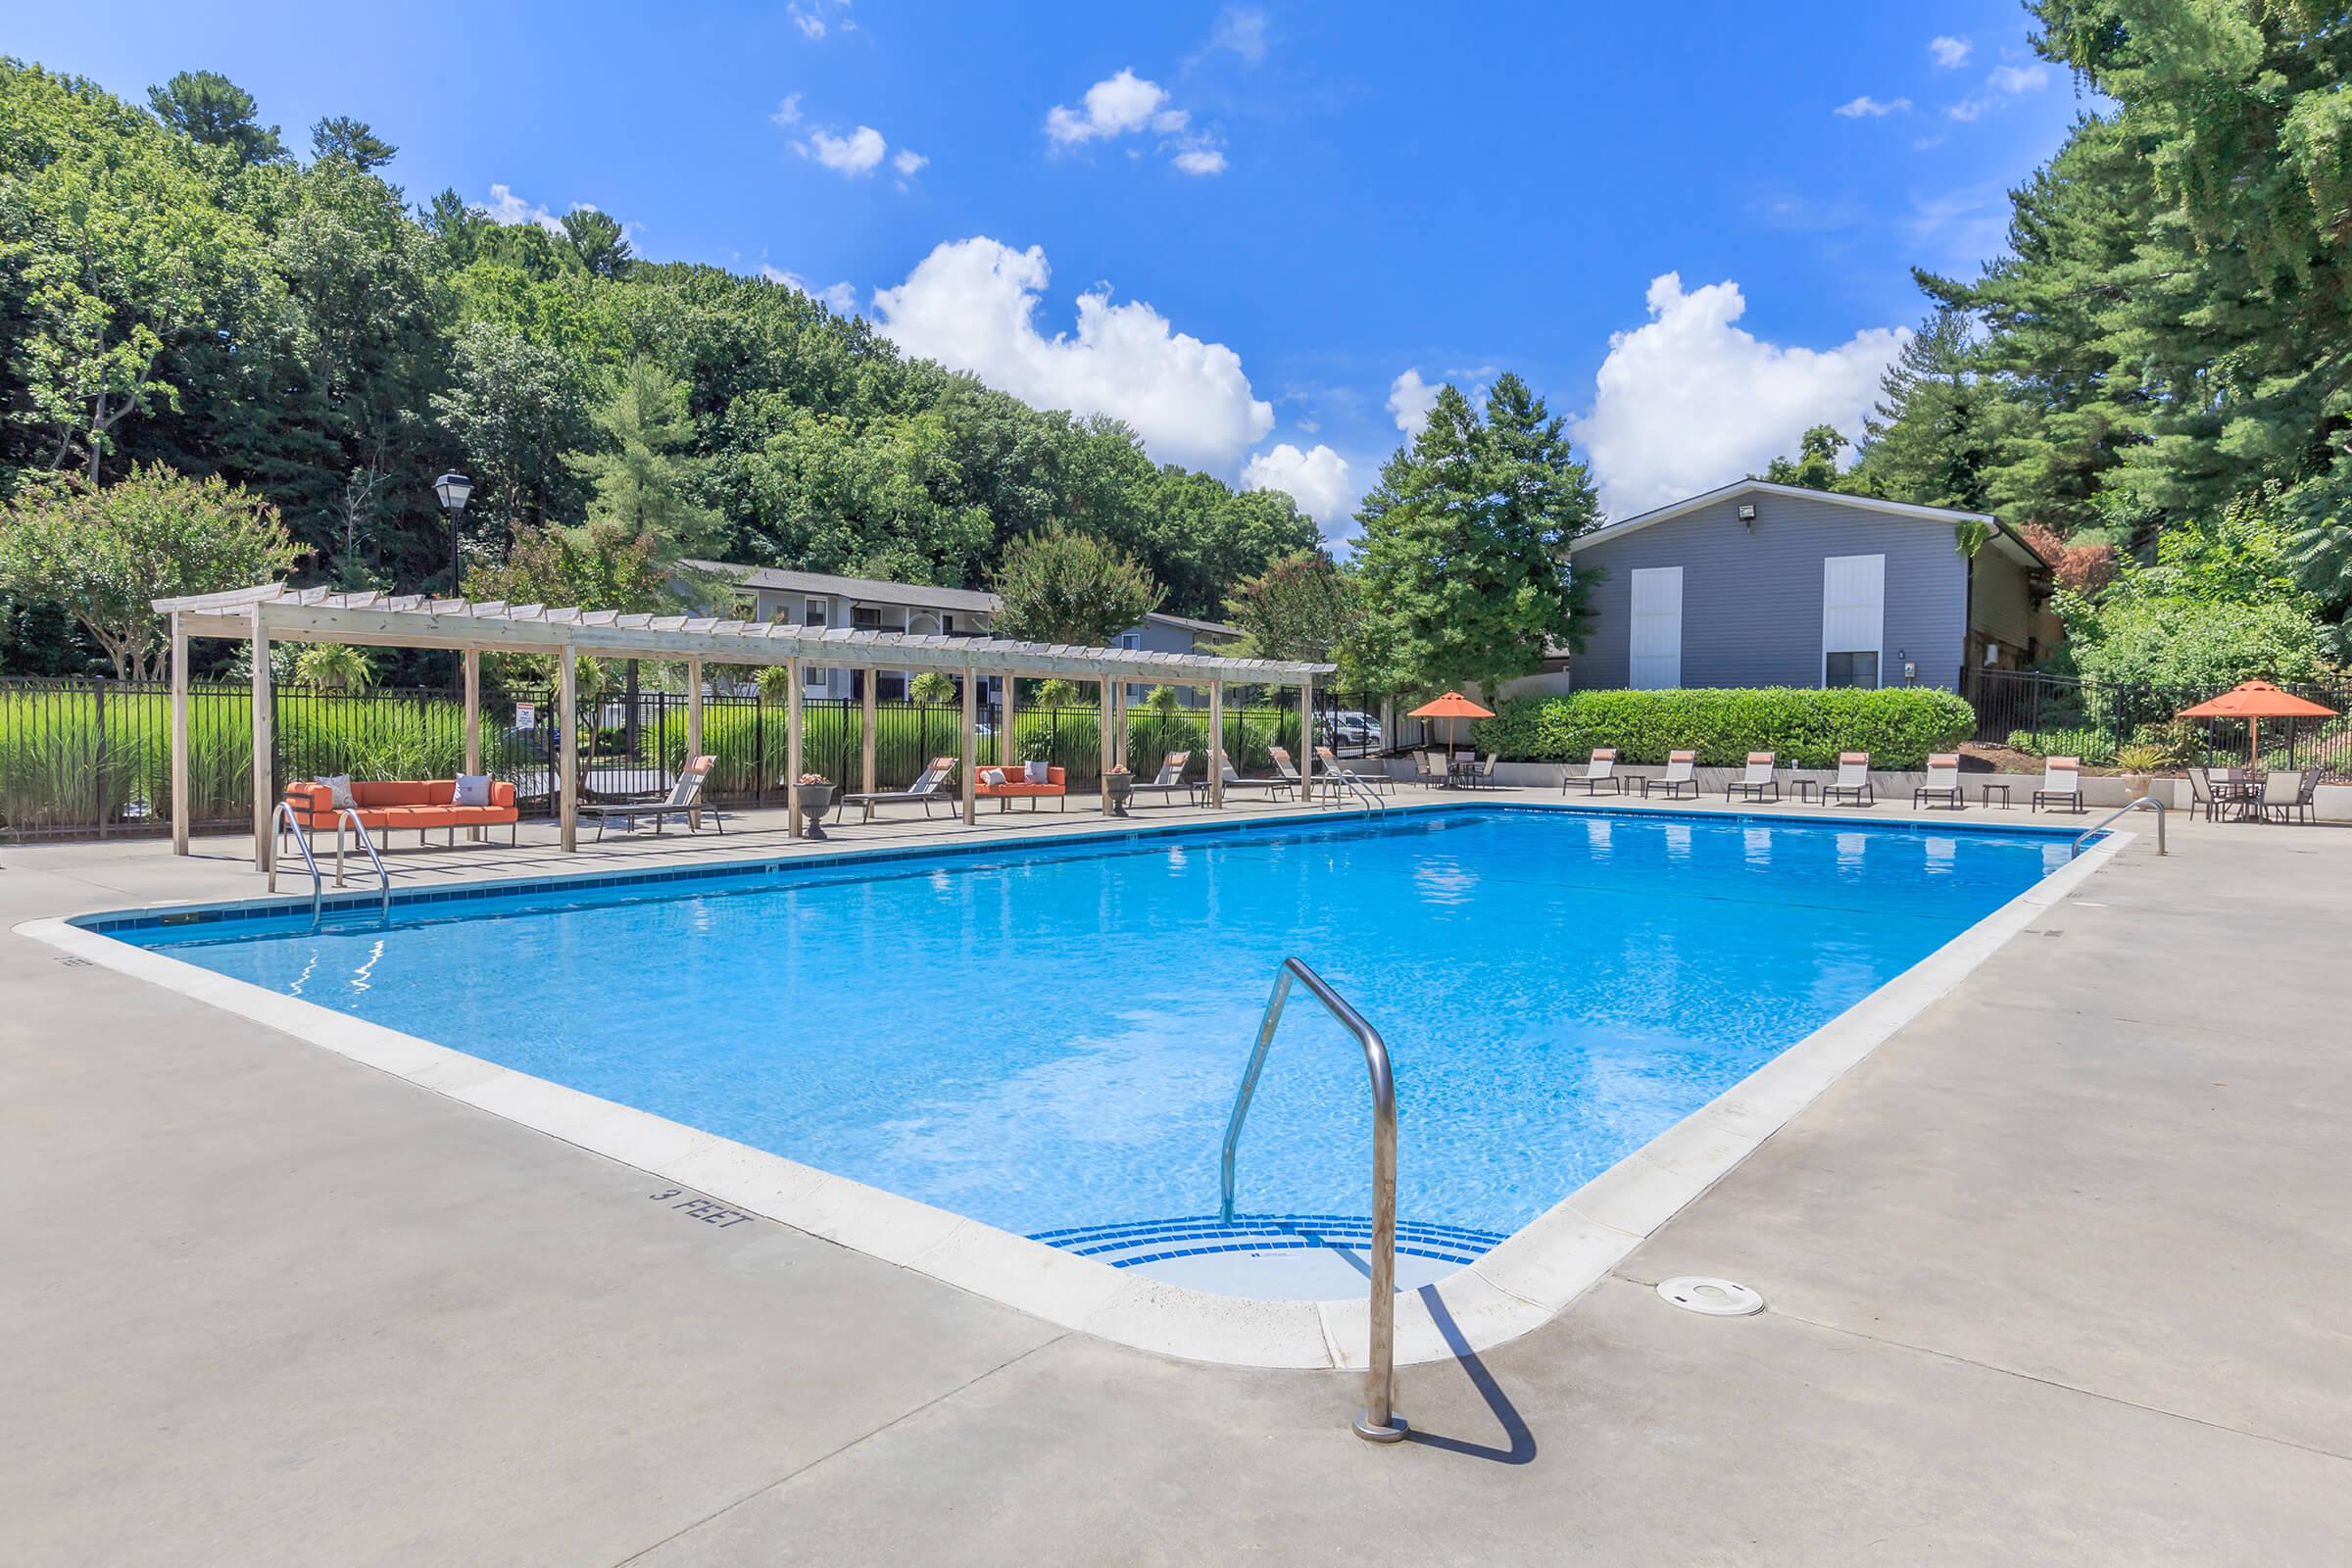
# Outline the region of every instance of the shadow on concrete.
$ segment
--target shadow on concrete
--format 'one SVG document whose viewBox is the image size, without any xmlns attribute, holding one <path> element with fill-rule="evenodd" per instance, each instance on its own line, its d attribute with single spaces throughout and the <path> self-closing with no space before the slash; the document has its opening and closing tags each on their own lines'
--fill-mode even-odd
<svg viewBox="0 0 2352 1568">
<path fill-rule="evenodd" d="M 1539 1450 L 1532 1432 L 1478 1354 L 1470 1347 L 1434 1285 L 1422 1286 L 1418 1293 L 1427 1311 L 1472 1384 L 1486 1401 L 1509 1443 L 1504 1448 L 1435 1434 L 1416 1428 L 1409 1431 L 1405 1441 L 1440 1450 L 1510 1465 L 1531 1463 Z"/>
</svg>

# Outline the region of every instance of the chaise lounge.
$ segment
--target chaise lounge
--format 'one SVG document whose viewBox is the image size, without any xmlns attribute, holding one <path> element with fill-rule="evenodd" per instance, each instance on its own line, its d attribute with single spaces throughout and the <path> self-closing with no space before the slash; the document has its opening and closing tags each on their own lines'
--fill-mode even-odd
<svg viewBox="0 0 2352 1568">
<path fill-rule="evenodd" d="M 1605 784 L 1609 793 L 1621 795 L 1625 792 L 1625 778 L 1614 771 L 1619 753 L 1616 748 L 1594 748 L 1591 753 L 1585 773 L 1581 775 L 1563 775 L 1561 792 L 1565 795 L 1572 787 L 1581 787 L 1588 796 L 1598 794 Z"/>
<path fill-rule="evenodd" d="M 1777 753 L 1768 751 L 1748 753 L 1743 776 L 1725 785 L 1727 803 L 1737 796 L 1742 796 L 1754 803 L 1778 802 L 1781 798 L 1781 789 L 1776 774 Z"/>
<path fill-rule="evenodd" d="M 1939 800 L 1955 810 L 1963 808 L 1962 787 L 1960 780 L 1960 757 L 1956 754 L 1936 754 L 1928 759 L 1926 782 L 1914 790 L 1914 809 Z"/>
<path fill-rule="evenodd" d="M 2045 759 L 2045 771 L 2041 784 L 2031 795 L 2030 809 L 2036 812 L 2046 804 L 2053 808 L 2070 807 L 2078 815 L 2085 809 L 2080 779 L 2081 760 L 2076 757 L 2051 757 Z"/>
<path fill-rule="evenodd" d="M 1166 754 L 1156 776 L 1149 782 L 1137 782 L 1131 788 L 1131 797 L 1152 793 L 1167 799 L 1182 791 L 1189 799 L 1191 787 L 1183 779 L 1185 768 L 1189 764 L 1190 753 L 1185 750 Z"/>
<path fill-rule="evenodd" d="M 1698 799 L 1700 789 L 1695 780 L 1695 750 L 1680 750 L 1670 752 L 1664 774 L 1656 777 L 1644 777 L 1642 781 L 1642 797 L 1646 800 L 1653 794 L 1653 788 L 1670 800 L 1682 797 L 1682 792 L 1688 790 L 1690 799 Z"/>
<path fill-rule="evenodd" d="M 1823 786 L 1822 797 L 1825 805 L 1847 804 L 1857 807 L 1875 807 L 1875 792 L 1870 779 L 1870 754 L 1866 752 L 1839 753 L 1838 773 L 1835 780 Z"/>
<path fill-rule="evenodd" d="M 922 804 L 928 819 L 932 806 L 939 803 L 954 808 L 956 799 L 945 788 L 957 766 L 957 759 L 951 756 L 933 757 L 918 778 L 906 790 L 852 793 L 841 798 L 843 809 L 854 804 L 862 808 L 861 822 L 871 823 L 876 806 L 892 804 Z"/>
<path fill-rule="evenodd" d="M 607 824 L 618 820 L 632 833 L 641 820 L 651 818 L 660 837 L 671 815 L 685 818 L 690 833 L 698 829 L 701 816 L 708 815 L 714 830 L 723 837 L 722 813 L 702 804 L 701 794 L 715 761 L 714 756 L 702 756 L 692 759 L 682 767 L 667 796 L 659 800 L 616 803 L 585 803 L 577 808 L 579 816 L 597 821 L 600 842 Z"/>
</svg>

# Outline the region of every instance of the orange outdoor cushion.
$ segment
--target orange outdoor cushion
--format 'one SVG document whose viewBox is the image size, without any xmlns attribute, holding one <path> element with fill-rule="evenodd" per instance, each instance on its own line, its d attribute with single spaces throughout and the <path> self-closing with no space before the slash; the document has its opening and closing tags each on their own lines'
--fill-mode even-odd
<svg viewBox="0 0 2352 1568">
<path fill-rule="evenodd" d="M 1066 793 L 1064 768 L 1051 765 L 1048 770 L 1049 782 L 1044 784 L 1029 783 L 1020 776 L 1018 763 L 1005 767 L 1006 782 L 1001 785 L 989 785 L 981 776 L 987 769 L 986 765 L 975 769 L 974 774 L 977 795 L 984 797 L 1050 797 Z"/>
</svg>

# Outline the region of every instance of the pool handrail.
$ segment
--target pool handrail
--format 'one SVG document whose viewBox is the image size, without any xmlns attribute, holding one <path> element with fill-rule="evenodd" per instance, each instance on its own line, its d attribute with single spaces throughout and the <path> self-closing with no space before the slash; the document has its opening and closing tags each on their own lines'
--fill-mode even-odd
<svg viewBox="0 0 2352 1568">
<path fill-rule="evenodd" d="M 1364 1405 L 1352 1426 L 1358 1436 L 1375 1443 L 1394 1443 L 1405 1437 L 1408 1425 L 1394 1410 L 1394 1332 L 1396 1215 L 1396 1109 L 1390 1054 L 1381 1034 L 1300 958 L 1288 956 L 1280 966 L 1230 1116 L 1221 1154 L 1221 1219 L 1230 1225 L 1234 1217 L 1236 1159 L 1239 1138 L 1295 979 L 1304 984 L 1312 996 L 1359 1041 L 1369 1073 L 1373 1104 L 1373 1193 L 1368 1363 Z"/>
<path fill-rule="evenodd" d="M 280 820 L 290 832 L 313 881 L 313 913 L 315 922 L 321 916 L 323 878 L 313 855 L 306 832 L 297 817 L 290 802 L 280 799 L 271 813 L 271 826 L 276 827 Z M 266 858 L 266 885 L 269 892 L 275 893 L 277 856 L 271 852 Z"/>
<path fill-rule="evenodd" d="M 2169 856 L 2166 838 L 2166 806 L 2152 794 L 2134 800 L 2077 835 L 2072 843 L 2070 858 L 2079 854 L 2087 841 L 2125 815 L 2139 808 L 2152 808 L 2156 814 L 2158 855 Z"/>
<path fill-rule="evenodd" d="M 356 808 L 344 808 L 337 811 L 338 836 L 336 850 L 336 886 L 344 886 L 344 839 L 341 830 L 346 820 L 378 876 L 380 888 L 380 911 L 388 917 L 390 887 L 388 871 Z"/>
</svg>

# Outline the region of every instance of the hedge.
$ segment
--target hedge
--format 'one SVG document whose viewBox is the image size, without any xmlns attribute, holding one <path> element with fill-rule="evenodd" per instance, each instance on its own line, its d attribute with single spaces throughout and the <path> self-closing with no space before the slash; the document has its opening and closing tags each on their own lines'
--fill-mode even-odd
<svg viewBox="0 0 2352 1568">
<path fill-rule="evenodd" d="M 1784 766 L 1833 767 L 1840 751 L 1868 751 L 1877 768 L 1918 768 L 1932 753 L 1951 750 L 1973 735 L 1977 721 L 1971 706 L 1954 693 L 1917 688 L 1758 689 L 1598 690 L 1506 701 L 1494 718 L 1477 721 L 1471 732 L 1477 749 L 1510 760 L 1582 762 L 1595 747 L 1615 747 L 1629 763 L 1663 763 L 1671 750 L 1694 749 L 1701 766 L 1739 766 L 1751 750 L 1775 751 Z"/>
</svg>

